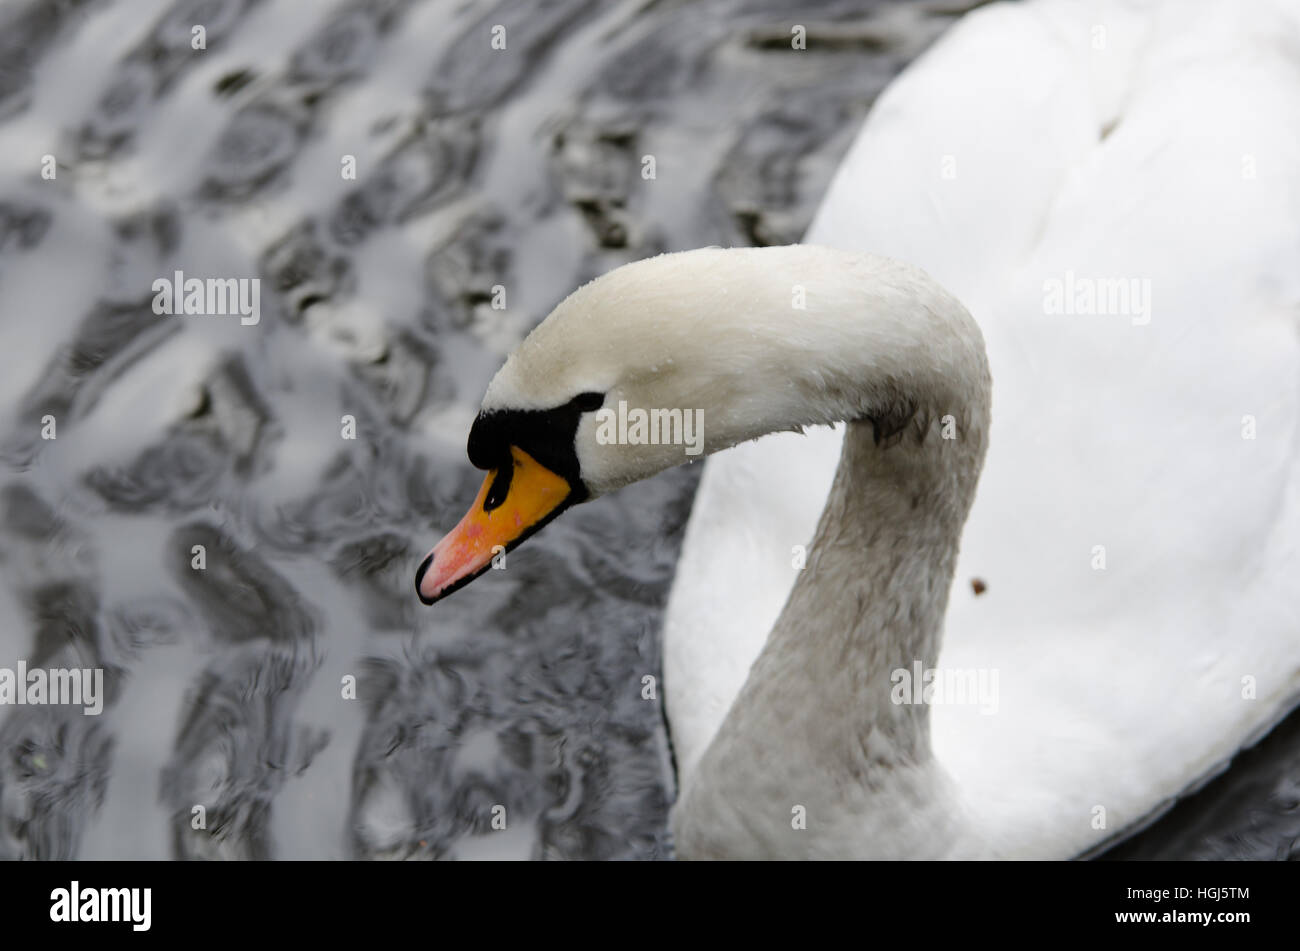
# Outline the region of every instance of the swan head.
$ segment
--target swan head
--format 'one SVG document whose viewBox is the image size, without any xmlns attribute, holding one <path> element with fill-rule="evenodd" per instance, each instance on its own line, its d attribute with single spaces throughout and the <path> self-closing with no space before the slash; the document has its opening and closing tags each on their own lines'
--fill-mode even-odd
<svg viewBox="0 0 1300 951">
<path fill-rule="evenodd" d="M 698 336 L 708 323 L 680 294 L 703 275 L 698 251 L 641 261 L 610 272 L 572 293 L 523 341 L 493 378 L 468 436 L 468 459 L 487 474 L 469 513 L 427 555 L 416 574 L 419 598 L 429 605 L 470 582 L 490 566 L 493 555 L 515 547 L 568 508 L 702 455 L 705 388 L 719 376 L 705 355 L 709 343 Z M 666 430 L 668 441 L 650 440 L 649 423 Z"/>
<path fill-rule="evenodd" d="M 417 571 L 416 588 L 422 601 L 431 605 L 490 569 L 494 555 L 511 550 L 570 507 L 704 455 L 777 430 L 914 411 L 913 405 L 871 382 L 917 372 L 915 356 L 902 352 L 914 333 L 892 336 L 890 315 L 901 309 L 924 315 L 953 305 L 969 323 L 965 310 L 917 270 L 874 256 L 799 245 L 778 248 L 706 249 L 662 255 L 619 267 L 572 292 L 526 337 L 491 381 L 468 439 L 469 461 L 487 474 L 469 513 L 428 554 Z"/>
</svg>

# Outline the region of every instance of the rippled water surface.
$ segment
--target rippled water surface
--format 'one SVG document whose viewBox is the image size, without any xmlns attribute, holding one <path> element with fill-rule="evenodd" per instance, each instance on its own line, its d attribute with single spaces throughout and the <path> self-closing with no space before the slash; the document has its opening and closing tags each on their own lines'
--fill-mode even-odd
<svg viewBox="0 0 1300 951">
<path fill-rule="evenodd" d="M 415 600 L 412 581 L 420 557 L 471 503 L 482 475 L 465 461 L 465 434 L 488 380 L 511 347 L 574 286 L 619 264 L 668 249 L 798 240 L 872 99 L 963 10 L 962 2 L 803 2 L 796 17 L 783 3 L 551 0 L 531 3 L 262 0 L 37 0 L 0 5 L 0 665 L 104 667 L 108 702 L 101 717 L 57 706 L 0 708 L 0 857 L 175 858 L 657 858 L 672 855 L 665 818 L 676 791 L 660 699 L 643 699 L 643 677 L 659 675 L 658 628 L 697 474 L 688 466 L 570 512 L 474 585 L 432 610 Z M 180 270 L 188 276 L 261 278 L 261 321 L 154 315 L 152 282 Z M 1191 832 L 1149 838 L 1136 847 L 1176 855 Z M 1283 786 L 1258 794 L 1288 821 Z M 790 50 L 791 23 L 808 26 L 808 50 Z M 1291 730 L 1278 755 L 1300 759 L 1300 730 Z M 489 48 L 495 24 L 506 26 L 506 51 Z M 205 26 L 206 50 L 192 49 L 193 25 Z M 56 178 L 42 178 L 43 156 L 54 156 Z M 1238 821 L 1220 811 L 1212 835 Z"/>
</svg>

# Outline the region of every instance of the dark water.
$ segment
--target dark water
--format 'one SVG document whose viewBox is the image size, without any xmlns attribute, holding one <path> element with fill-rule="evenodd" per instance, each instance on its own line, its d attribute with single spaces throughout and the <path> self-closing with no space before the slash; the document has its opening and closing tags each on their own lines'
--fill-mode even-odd
<svg viewBox="0 0 1300 951">
<path fill-rule="evenodd" d="M 468 424 L 491 375 L 514 344 L 574 286 L 619 264 L 668 249 L 797 241 L 874 96 L 963 11 L 962 2 L 801 3 L 797 19 L 779 2 L 369 2 L 41 0 L 0 6 L 0 665 L 104 667 L 108 703 L 98 718 L 59 706 L 0 707 L 0 858 L 659 858 L 671 855 L 665 820 L 675 792 L 660 700 L 642 699 L 643 677 L 659 675 L 659 624 L 697 474 L 688 466 L 570 512 L 474 585 L 431 610 L 418 604 L 411 585 L 418 560 L 471 503 L 480 479 L 463 454 Z M 1120 852 L 1127 857 L 1296 854 L 1300 726 L 1292 721 L 1230 786 L 1214 785 Z M 196 277 L 261 278 L 261 321 L 154 315 L 151 282 L 179 270 Z M 808 50 L 790 50 L 791 23 L 808 26 Z M 506 26 L 506 51 L 489 48 L 495 24 Z M 191 48 L 193 25 L 206 26 L 206 50 Z M 41 178 L 42 156 L 54 156 L 57 177 Z M 356 159 L 355 181 L 339 174 L 345 155 Z M 54 417 L 57 438 L 42 439 L 43 418 Z"/>
</svg>

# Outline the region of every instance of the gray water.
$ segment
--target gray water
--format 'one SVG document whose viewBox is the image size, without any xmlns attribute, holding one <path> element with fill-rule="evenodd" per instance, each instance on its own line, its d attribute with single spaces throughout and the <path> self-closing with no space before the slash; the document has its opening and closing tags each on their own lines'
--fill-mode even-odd
<svg viewBox="0 0 1300 951">
<path fill-rule="evenodd" d="M 482 475 L 465 460 L 465 434 L 488 380 L 510 349 L 572 288 L 609 268 L 668 249 L 797 241 L 875 95 L 965 9 L 963 2 L 858 2 L 778 3 L 557 0 L 530 3 L 266 0 L 33 0 L 0 8 L 0 667 L 104 667 L 108 700 L 101 716 L 62 706 L 0 706 L 0 858 L 667 858 L 674 778 L 660 695 L 643 699 L 644 677 L 659 677 L 659 625 L 698 471 L 688 466 L 571 511 L 465 591 L 429 610 L 414 598 L 413 573 L 424 553 L 469 507 Z M 1300 722 L 1294 716 L 1236 769 L 1119 851 L 1127 857 L 1295 856 L 1300 840 Z M 151 282 L 179 270 L 196 277 L 261 278 L 261 321 L 155 315 Z M 808 50 L 790 50 L 791 23 L 808 26 Z M 489 48 L 495 24 L 506 26 L 506 51 Z M 205 25 L 206 50 L 192 49 L 193 25 Z"/>
</svg>

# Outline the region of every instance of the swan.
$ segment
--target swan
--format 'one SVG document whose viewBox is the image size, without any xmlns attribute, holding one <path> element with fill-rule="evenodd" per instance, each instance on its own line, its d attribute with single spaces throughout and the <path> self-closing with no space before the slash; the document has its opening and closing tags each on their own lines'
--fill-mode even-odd
<svg viewBox="0 0 1300 951">
<path fill-rule="evenodd" d="M 642 442 L 609 422 L 626 409 L 699 411 L 705 466 L 664 621 L 664 686 L 680 787 L 671 822 L 679 858 L 1063 858 L 1089 854 L 1148 821 L 1285 715 L 1300 697 L 1300 405 L 1300 268 L 1300 194 L 1289 177 L 1300 164 L 1299 15 L 1285 4 L 1080 5 L 1042 0 L 972 12 L 882 94 L 840 168 L 802 246 L 684 251 L 622 266 L 573 292 L 521 343 L 490 384 L 469 436 L 470 462 L 489 473 L 470 512 L 420 563 L 415 586 L 426 604 L 452 593 L 567 508 L 692 459 L 678 441 Z M 916 696 L 917 679 L 970 674 L 992 689 L 976 698 Z"/>
</svg>

